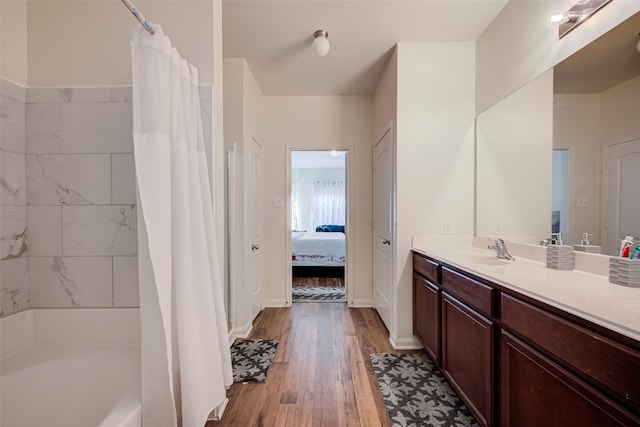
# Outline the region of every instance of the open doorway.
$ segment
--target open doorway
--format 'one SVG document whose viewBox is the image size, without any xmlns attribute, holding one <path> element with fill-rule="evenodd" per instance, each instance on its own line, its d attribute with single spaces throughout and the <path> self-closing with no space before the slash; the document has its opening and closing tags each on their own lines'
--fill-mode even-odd
<svg viewBox="0 0 640 427">
<path fill-rule="evenodd" d="M 346 178 L 347 151 L 325 150 L 320 151 L 294 150 L 291 153 L 291 257 L 292 302 L 346 302 L 346 284 L 345 277 L 347 236 L 345 223 L 347 215 Z"/>
</svg>

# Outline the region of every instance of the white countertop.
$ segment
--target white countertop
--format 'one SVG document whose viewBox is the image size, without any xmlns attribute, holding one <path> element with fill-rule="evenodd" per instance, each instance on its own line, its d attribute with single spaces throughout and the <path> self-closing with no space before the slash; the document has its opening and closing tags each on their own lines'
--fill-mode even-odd
<svg viewBox="0 0 640 427">
<path fill-rule="evenodd" d="M 599 325 L 640 341 L 640 288 L 633 288 L 609 283 L 607 276 L 577 270 L 561 271 L 546 268 L 545 262 L 517 255 L 511 248 L 514 244 L 507 243 L 512 255 L 516 257 L 515 261 L 501 260 L 497 258 L 494 251 L 478 248 L 478 238 L 459 236 L 453 236 L 449 239 L 438 236 L 414 236 L 412 249 L 424 255 L 432 257 L 482 278 L 578 316 Z M 540 251 L 536 248 L 529 248 L 535 252 L 539 255 Z"/>
</svg>

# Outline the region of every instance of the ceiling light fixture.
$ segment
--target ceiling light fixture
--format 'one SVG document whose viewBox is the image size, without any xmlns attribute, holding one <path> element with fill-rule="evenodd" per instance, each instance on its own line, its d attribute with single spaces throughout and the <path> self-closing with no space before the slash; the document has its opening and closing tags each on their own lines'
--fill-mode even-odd
<svg viewBox="0 0 640 427">
<path fill-rule="evenodd" d="M 585 21 L 597 11 L 612 0 L 577 0 L 569 10 L 562 14 L 557 14 L 550 17 L 550 22 L 554 23 L 558 23 L 559 38 L 561 38 L 577 26 Z"/>
<path fill-rule="evenodd" d="M 324 30 L 316 30 L 313 35 L 314 39 L 312 45 L 315 51 L 318 55 L 322 57 L 327 56 L 330 50 L 330 45 L 328 39 L 328 32 Z"/>
</svg>

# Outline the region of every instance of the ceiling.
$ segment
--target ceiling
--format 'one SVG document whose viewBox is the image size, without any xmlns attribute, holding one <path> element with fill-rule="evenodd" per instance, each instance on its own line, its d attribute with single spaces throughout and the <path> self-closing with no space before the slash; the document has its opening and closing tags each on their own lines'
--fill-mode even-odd
<svg viewBox="0 0 640 427">
<path fill-rule="evenodd" d="M 223 0 L 223 54 L 225 58 L 245 58 L 264 94 L 285 96 L 363 94 L 372 94 L 395 45 L 400 42 L 476 41 L 509 0 Z M 319 29 L 328 30 L 331 49 L 327 57 L 317 57 L 311 46 L 313 32 Z"/>
<path fill-rule="evenodd" d="M 639 12 L 554 67 L 554 93 L 599 93 L 634 77 L 640 76 L 640 54 L 636 49 L 636 45 L 640 39 L 640 14 Z"/>
</svg>

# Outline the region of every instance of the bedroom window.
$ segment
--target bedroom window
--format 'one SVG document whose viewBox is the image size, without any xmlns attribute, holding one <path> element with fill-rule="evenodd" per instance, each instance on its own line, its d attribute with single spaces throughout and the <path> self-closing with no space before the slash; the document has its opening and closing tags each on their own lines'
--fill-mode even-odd
<svg viewBox="0 0 640 427">
<path fill-rule="evenodd" d="M 341 180 L 333 181 L 312 181 L 312 191 L 314 224 L 326 224 L 345 225 L 345 210 L 346 206 L 345 199 L 345 183 Z"/>
</svg>

